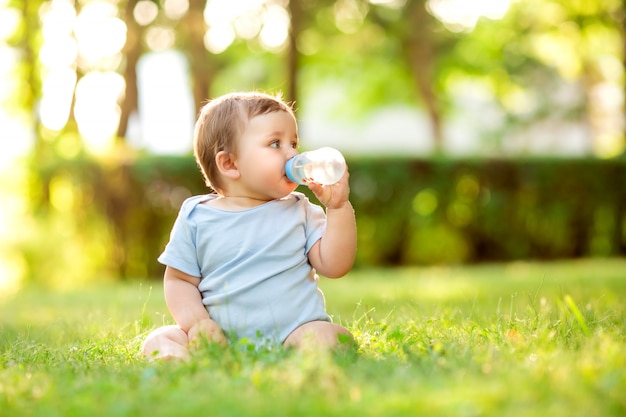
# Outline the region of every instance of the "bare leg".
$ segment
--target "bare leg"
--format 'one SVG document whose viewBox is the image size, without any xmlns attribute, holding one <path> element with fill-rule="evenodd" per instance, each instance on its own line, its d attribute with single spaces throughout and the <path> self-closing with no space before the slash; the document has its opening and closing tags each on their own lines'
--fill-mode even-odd
<svg viewBox="0 0 626 417">
<path fill-rule="evenodd" d="M 171 325 L 158 328 L 150 333 L 145 340 L 141 350 L 143 355 L 149 359 L 164 360 L 171 360 L 180 359 L 187 360 L 189 357 L 188 343 L 189 345 L 187 334 L 179 327 L 175 325 Z"/>
<path fill-rule="evenodd" d="M 352 334 L 342 326 L 328 322 L 322 321 L 313 321 L 302 325 L 293 331 L 287 338 L 283 344 L 284 347 L 292 347 L 301 348 L 308 347 L 328 349 L 343 347 L 348 347 L 354 345 L 354 339 Z"/>
</svg>

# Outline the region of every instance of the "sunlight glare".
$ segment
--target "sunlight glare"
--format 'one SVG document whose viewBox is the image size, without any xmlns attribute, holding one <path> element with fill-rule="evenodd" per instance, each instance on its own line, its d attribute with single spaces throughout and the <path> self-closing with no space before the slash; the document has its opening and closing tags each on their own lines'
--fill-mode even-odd
<svg viewBox="0 0 626 417">
<path fill-rule="evenodd" d="M 0 173 L 12 167 L 14 161 L 19 157 L 26 155 L 31 148 L 33 143 L 33 132 L 29 130 L 28 118 L 26 114 L 10 115 L 0 111 L 0 139 Z"/>
<path fill-rule="evenodd" d="M 76 24 L 74 29 L 78 43 L 79 52 L 81 57 L 90 63 L 96 63 L 102 59 L 118 54 L 122 49 L 126 41 L 126 26 L 124 22 L 117 17 L 117 9 L 114 4 L 100 1 L 94 1 L 84 6 L 77 18 Z"/>
<path fill-rule="evenodd" d="M 241 0 L 237 1 L 225 0 L 208 0 L 205 8 L 204 15 L 205 21 L 209 26 L 218 25 L 223 22 L 234 22 L 239 17 L 251 12 L 258 13 L 265 1 L 266 0 Z"/>
<path fill-rule="evenodd" d="M 69 35 L 59 35 L 52 37 L 46 37 L 42 46 L 39 52 L 39 56 L 40 62 L 48 68 L 69 67 L 73 65 L 77 57 L 78 51 L 75 39 Z"/>
<path fill-rule="evenodd" d="M 626 144 L 624 134 L 618 131 L 612 132 L 602 133 L 595 136 L 593 145 L 594 154 L 601 158 L 614 158 L 626 152 Z"/>
<path fill-rule="evenodd" d="M 438 19 L 451 31 L 456 32 L 464 31 L 469 32 L 473 30 L 478 22 L 479 18 L 484 17 L 495 20 L 500 19 L 506 14 L 512 0 L 428 0 L 427 5 L 428 10 Z"/>
<path fill-rule="evenodd" d="M 66 69 L 74 64 L 77 54 L 77 47 L 76 42 L 72 36 L 72 31 L 76 18 L 75 10 L 67 1 L 59 0 L 55 0 L 46 6 L 42 6 L 41 11 L 43 42 L 39 52 L 39 61 L 46 67 L 50 69 Z"/>
<path fill-rule="evenodd" d="M 11 171 L 0 174 L 0 194 L 2 198 L 2 204 L 0 204 L 0 297 L 9 296 L 18 291 L 27 270 L 27 266 L 22 252 L 17 247 L 16 243 L 20 242 L 29 231 L 27 203 L 25 188 L 27 179 L 25 166 L 12 166 Z M 0 113 L 0 130 L 4 130 L 5 126 L 2 113 Z M 0 165 L 5 156 L 3 148 L 0 152 Z M 0 148 L 4 146 L 6 141 L 0 141 Z"/>
<path fill-rule="evenodd" d="M 287 41 L 290 22 L 290 18 L 288 13 L 283 7 L 276 5 L 270 5 L 267 10 L 260 36 L 261 43 L 270 50 L 282 47 Z"/>
<path fill-rule="evenodd" d="M 138 146 L 155 153 L 174 154 L 188 153 L 192 147 L 193 127 L 195 116 L 195 107 L 192 94 L 189 88 L 190 83 L 188 61 L 180 51 L 169 50 L 164 52 L 145 54 L 137 64 L 140 114 L 138 118 L 135 133 L 130 140 Z"/>
<path fill-rule="evenodd" d="M 54 131 L 59 131 L 65 126 L 69 118 L 72 99 L 77 77 L 76 72 L 72 67 L 77 56 L 77 45 L 72 35 L 72 30 L 76 20 L 76 13 L 72 4 L 66 0 L 54 0 L 42 5 L 40 9 L 40 16 L 42 23 L 43 43 L 39 52 L 39 59 L 45 68 L 42 78 L 42 97 L 39 103 L 39 116 L 43 126 Z"/>
<path fill-rule="evenodd" d="M 158 6 L 153 2 L 149 0 L 140 0 L 135 6 L 133 13 L 134 18 L 137 23 L 142 26 L 146 26 L 153 22 L 156 18 L 158 14 Z"/>
<path fill-rule="evenodd" d="M 207 50 L 215 54 L 223 53 L 234 41 L 236 36 L 233 27 L 228 23 L 225 23 L 211 26 L 206 32 L 204 38 L 204 44 Z"/>
<path fill-rule="evenodd" d="M 0 68 L 0 103 L 5 99 L 9 98 L 14 93 L 15 89 L 19 85 L 13 77 L 16 75 L 12 75 L 19 60 L 19 54 L 18 49 L 6 46 L 0 44 Z"/>
<path fill-rule="evenodd" d="M 173 20 L 177 20 L 184 16 L 187 12 L 189 8 L 189 0 L 165 0 L 163 4 L 163 8 L 165 13 L 167 17 Z"/>
<path fill-rule="evenodd" d="M 555 34 L 547 33 L 543 34 L 533 35 L 529 40 L 537 57 L 547 64 L 557 69 L 562 76 L 566 79 L 572 80 L 576 79 L 583 70 L 581 61 L 579 58 L 578 44 L 573 44 L 568 41 L 568 37 L 558 33 Z"/>
<path fill-rule="evenodd" d="M 50 130 L 58 131 L 62 129 L 68 121 L 74 88 L 77 76 L 74 70 L 68 67 L 52 68 L 43 81 L 43 93 L 39 108 L 41 123 Z"/>
<path fill-rule="evenodd" d="M 260 16 L 256 13 L 246 13 L 236 18 L 233 23 L 237 36 L 243 39 L 252 39 L 258 34 L 260 30 L 262 25 L 262 21 Z"/>
<path fill-rule="evenodd" d="M 205 47 L 211 52 L 216 54 L 224 51 L 238 38 L 250 40 L 258 36 L 262 46 L 269 50 L 275 50 L 281 48 L 287 40 L 290 21 L 289 14 L 285 8 L 286 4 L 284 1 L 258 0 L 245 0 L 234 2 L 227 0 L 209 0 L 204 11 L 204 18 L 208 28 L 204 38 Z"/>
<path fill-rule="evenodd" d="M 174 30 L 170 28 L 161 26 L 151 26 L 146 33 L 146 42 L 152 51 L 164 51 L 170 49 L 174 45 L 176 37 Z"/>
<path fill-rule="evenodd" d="M 607 81 L 596 84 L 591 90 L 589 97 L 591 105 L 589 115 L 591 124 L 595 132 L 595 136 L 593 144 L 594 153 L 598 156 L 604 158 L 616 157 L 624 152 L 626 145 L 623 132 L 624 126 L 622 111 L 625 99 L 621 84 L 619 81 L 614 82 Z"/>
<path fill-rule="evenodd" d="M 597 59 L 597 63 L 598 69 L 603 76 L 606 81 L 613 82 L 619 83 L 623 73 L 623 67 L 622 63 L 618 57 L 609 55 L 602 55 Z"/>
<path fill-rule="evenodd" d="M 18 292 L 21 286 L 21 282 L 26 270 L 26 263 L 20 255 L 12 253 L 5 249 L 0 252 L 0 297 L 4 297 L 13 295 Z"/>
<path fill-rule="evenodd" d="M 52 38 L 63 35 L 71 35 L 76 19 L 76 12 L 72 3 L 67 0 L 54 0 L 46 3 L 43 3 L 40 9 L 40 16 L 42 23 L 42 30 L 44 39 Z"/>
<path fill-rule="evenodd" d="M 119 123 L 120 111 L 117 103 L 125 88 L 125 82 L 122 76 L 114 72 L 91 72 L 81 78 L 76 88 L 76 94 L 75 115 L 79 131 L 84 138 L 88 148 L 94 152 L 105 152 L 112 146 L 114 137 Z"/>
<path fill-rule="evenodd" d="M 18 108 L 7 103 L 14 97 L 22 93 L 23 83 L 19 78 L 21 74 L 16 70 L 20 56 L 18 49 L 0 43 L 0 106 L 2 106 L 0 113 L 0 174 L 6 171 L 13 170 L 17 158 L 26 155 L 32 146 L 33 141 L 32 134 L 29 130 L 32 125 L 30 118 L 30 110 Z M 2 206 L 6 206 L 6 196 L 3 196 L 3 202 Z M 4 232 L 0 230 L 0 237 Z"/>
<path fill-rule="evenodd" d="M 406 3 L 406 0 L 369 0 L 369 3 L 394 9 L 398 9 L 403 7 Z"/>
<path fill-rule="evenodd" d="M 17 28 L 20 21 L 20 14 L 18 9 L 10 7 L 0 8 L 0 40 L 5 40 L 12 36 Z"/>
</svg>

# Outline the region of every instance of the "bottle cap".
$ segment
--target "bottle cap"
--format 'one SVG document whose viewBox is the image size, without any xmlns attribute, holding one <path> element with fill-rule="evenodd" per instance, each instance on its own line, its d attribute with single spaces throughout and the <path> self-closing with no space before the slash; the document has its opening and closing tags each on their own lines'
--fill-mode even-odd
<svg viewBox="0 0 626 417">
<path fill-rule="evenodd" d="M 297 155 L 287 161 L 285 168 L 285 173 L 289 180 L 295 183 L 299 183 L 299 182 L 293 175 L 293 163 Z"/>
</svg>

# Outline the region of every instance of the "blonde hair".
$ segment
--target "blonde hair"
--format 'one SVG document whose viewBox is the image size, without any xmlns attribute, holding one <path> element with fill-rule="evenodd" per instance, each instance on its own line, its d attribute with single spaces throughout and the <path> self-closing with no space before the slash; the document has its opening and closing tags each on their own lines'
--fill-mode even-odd
<svg viewBox="0 0 626 417">
<path fill-rule="evenodd" d="M 279 111 L 284 111 L 294 115 L 292 107 L 283 101 L 280 94 L 273 96 L 264 93 L 254 92 L 238 92 L 224 95 L 210 101 L 202 107 L 195 125 L 193 145 L 195 158 L 202 172 L 206 185 L 220 194 L 224 188 L 215 161 L 216 154 L 223 151 L 230 153 L 236 153 L 236 140 L 242 132 L 246 122 L 256 116 Z"/>
</svg>

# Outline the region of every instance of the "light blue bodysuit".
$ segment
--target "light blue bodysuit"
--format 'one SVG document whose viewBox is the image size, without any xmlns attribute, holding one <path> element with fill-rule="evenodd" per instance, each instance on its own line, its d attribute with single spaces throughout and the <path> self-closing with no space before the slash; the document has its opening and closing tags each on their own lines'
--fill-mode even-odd
<svg viewBox="0 0 626 417">
<path fill-rule="evenodd" d="M 326 218 L 322 208 L 311 203 L 303 194 L 295 192 L 280 200 L 274 200 L 253 208 L 239 211 L 227 211 L 201 204 L 218 196 L 214 194 L 191 197 L 184 202 L 173 227 L 169 242 L 159 258 L 159 262 L 201 279 L 199 289 L 210 316 L 224 331 L 230 339 L 245 339 L 257 345 L 282 343 L 293 330 L 305 323 L 318 320 L 331 321 L 325 310 L 324 297 L 313 276 L 307 255 L 312 246 L 321 238 L 326 225 Z"/>
</svg>

